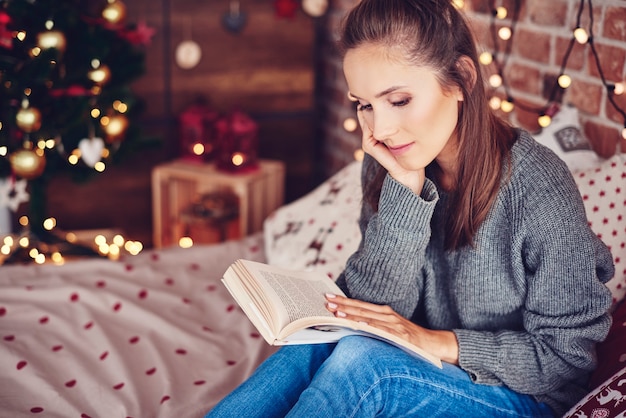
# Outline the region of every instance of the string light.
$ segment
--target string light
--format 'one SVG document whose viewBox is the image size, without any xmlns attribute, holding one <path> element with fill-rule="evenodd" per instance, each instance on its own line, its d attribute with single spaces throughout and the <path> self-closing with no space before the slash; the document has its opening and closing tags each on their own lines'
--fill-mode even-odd
<svg viewBox="0 0 626 418">
<path fill-rule="evenodd" d="M 29 229 L 24 229 L 20 235 L 8 235 L 1 237 L 0 244 L 0 261 L 12 256 L 14 252 L 21 251 L 35 263 L 42 264 L 50 262 L 59 265 L 64 264 L 66 260 L 57 244 L 48 244 L 37 239 L 31 241 Z M 138 241 L 127 240 L 120 234 L 114 235 L 110 240 L 102 234 L 97 234 L 91 242 L 83 241 L 85 245 L 90 246 L 102 256 L 114 260 L 118 260 L 124 253 L 132 256 L 137 255 L 143 250 L 143 244 Z M 43 225 L 45 229 L 60 237 L 63 236 L 67 242 L 74 244 L 81 244 L 78 237 L 74 232 L 60 233 L 56 230 L 57 219 L 51 217 L 44 220 Z M 24 227 L 30 224 L 27 216 L 22 216 L 19 221 Z"/>
<path fill-rule="evenodd" d="M 616 111 L 624 118 L 624 127 L 621 132 L 621 136 L 626 140 L 626 113 L 616 102 L 614 97 L 623 94 L 626 90 L 624 82 L 609 84 L 606 80 L 594 42 L 593 29 L 594 24 L 592 0 L 588 0 L 589 26 L 588 30 L 581 26 L 581 19 L 585 6 L 585 0 L 580 0 L 575 27 L 572 33 L 572 37 L 564 53 L 558 75 L 544 107 L 533 107 L 516 102 L 517 106 L 524 110 L 538 114 L 538 122 L 541 127 L 546 127 L 550 125 L 553 115 L 556 110 L 556 100 L 557 94 L 571 86 L 572 79 L 565 71 L 572 50 L 575 43 L 588 44 L 592 53 L 601 80 L 607 91 L 607 98 Z M 503 101 L 494 94 L 489 102 L 491 109 L 500 110 L 507 113 L 513 110 L 515 101 L 510 93 L 508 84 L 503 76 L 507 61 L 511 54 L 512 42 L 521 7 L 521 0 L 515 0 L 510 26 L 503 26 L 496 30 L 496 19 L 503 20 L 509 15 L 508 11 L 504 6 L 494 7 L 492 2 L 492 19 L 490 25 L 492 41 L 496 52 L 483 52 L 479 57 L 480 63 L 486 66 L 493 63 L 495 67 L 495 73 L 489 77 L 489 85 L 495 90 L 502 88 L 507 99 Z M 508 40 L 505 51 L 502 52 L 502 59 L 498 49 L 499 39 Z M 618 153 L 620 146 L 618 141 Z"/>
</svg>

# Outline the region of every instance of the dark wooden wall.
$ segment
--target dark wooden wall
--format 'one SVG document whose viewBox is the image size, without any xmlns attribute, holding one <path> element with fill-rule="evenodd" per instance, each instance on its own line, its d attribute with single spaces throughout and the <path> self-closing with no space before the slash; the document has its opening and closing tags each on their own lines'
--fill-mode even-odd
<svg viewBox="0 0 626 418">
<path fill-rule="evenodd" d="M 150 173 L 155 164 L 177 157 L 177 115 L 198 97 L 204 97 L 219 112 L 237 107 L 251 115 L 260 125 L 260 157 L 283 160 L 287 165 L 286 201 L 290 201 L 309 191 L 314 184 L 314 167 L 317 148 L 313 132 L 314 118 L 313 110 L 315 21 L 299 9 L 294 19 L 277 18 L 272 0 L 242 0 L 240 8 L 247 16 L 247 22 L 240 34 L 234 34 L 224 29 L 221 18 L 229 9 L 229 0 L 127 0 L 127 20 L 131 22 L 144 21 L 157 31 L 146 51 L 146 74 L 133 85 L 133 89 L 146 104 L 142 125 L 146 135 L 161 138 L 161 147 L 140 151 L 118 166 L 109 167 L 104 173 L 84 184 L 76 184 L 68 177 L 60 176 L 52 181 L 47 190 L 49 215 L 56 217 L 58 226 L 63 229 L 120 228 L 132 239 L 140 239 L 149 247 L 151 243 L 151 206 Z M 173 56 L 179 43 L 189 39 L 195 40 L 202 48 L 202 59 L 197 67 L 187 70 L 178 67 Z"/>
</svg>

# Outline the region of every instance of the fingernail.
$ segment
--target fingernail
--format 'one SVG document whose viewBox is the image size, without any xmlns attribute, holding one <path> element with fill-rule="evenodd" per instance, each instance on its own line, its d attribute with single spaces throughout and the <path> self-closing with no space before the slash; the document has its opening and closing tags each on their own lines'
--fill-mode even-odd
<svg viewBox="0 0 626 418">
<path fill-rule="evenodd" d="M 326 293 L 325 296 L 330 299 L 332 299 L 336 297 L 336 295 L 331 293 Z"/>
<path fill-rule="evenodd" d="M 332 309 L 333 309 L 337 308 L 337 304 L 329 302 L 328 304 L 327 302 L 327 306 Z"/>
<path fill-rule="evenodd" d="M 346 313 L 345 313 L 341 311 L 337 311 L 336 314 L 339 317 L 345 317 L 347 316 Z"/>
</svg>

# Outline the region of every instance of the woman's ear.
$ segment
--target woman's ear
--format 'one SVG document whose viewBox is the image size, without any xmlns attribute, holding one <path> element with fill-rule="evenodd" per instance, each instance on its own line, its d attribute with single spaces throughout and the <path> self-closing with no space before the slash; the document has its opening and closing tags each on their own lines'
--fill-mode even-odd
<svg viewBox="0 0 626 418">
<path fill-rule="evenodd" d="M 474 87 L 476 83 L 477 79 L 477 70 L 472 60 L 468 56 L 464 55 L 457 60 L 456 65 L 459 74 L 465 86 L 465 91 L 471 91 Z M 462 93 L 459 100 L 463 100 Z"/>
</svg>

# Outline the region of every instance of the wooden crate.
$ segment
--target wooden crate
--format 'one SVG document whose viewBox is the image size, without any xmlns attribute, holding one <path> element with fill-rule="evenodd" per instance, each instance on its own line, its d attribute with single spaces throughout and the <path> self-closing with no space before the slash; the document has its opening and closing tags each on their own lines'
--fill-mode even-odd
<svg viewBox="0 0 626 418">
<path fill-rule="evenodd" d="M 284 196 L 285 167 L 283 162 L 270 160 L 261 160 L 258 169 L 244 173 L 229 173 L 217 170 L 214 164 L 202 164 L 179 160 L 156 166 L 152 172 L 153 232 L 153 243 L 156 248 L 177 244 L 181 237 L 190 236 L 195 242 L 206 243 L 217 242 L 226 239 L 235 239 L 260 231 L 264 220 L 271 212 L 283 204 Z M 189 222 L 181 216 L 187 208 L 207 194 L 220 192 L 236 194 L 238 205 L 238 218 L 233 220 L 225 220 L 221 225 L 211 221 L 204 224 L 198 222 Z"/>
</svg>

